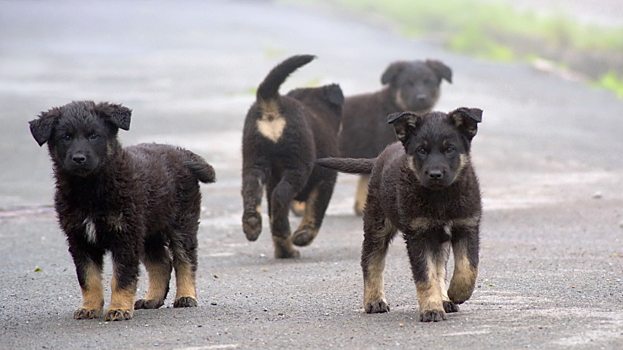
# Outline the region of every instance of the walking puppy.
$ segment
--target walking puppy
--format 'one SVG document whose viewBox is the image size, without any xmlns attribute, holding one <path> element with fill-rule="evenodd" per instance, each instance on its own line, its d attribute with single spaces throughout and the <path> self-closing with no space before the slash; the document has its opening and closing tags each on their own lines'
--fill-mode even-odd
<svg viewBox="0 0 623 350">
<path fill-rule="evenodd" d="M 361 263 L 364 277 L 364 307 L 367 313 L 389 312 L 383 289 L 383 273 L 388 246 L 398 231 L 402 232 L 405 240 L 417 290 L 420 320 L 425 322 L 446 320 L 446 312 L 458 312 L 458 306 L 469 298 L 473 291 L 477 274 L 479 245 L 479 226 L 481 215 L 481 201 L 478 181 L 470 160 L 471 141 L 477 132 L 477 125 L 481 120 L 482 111 L 478 109 L 459 108 L 447 114 L 434 112 L 422 116 L 409 112 L 397 113 L 389 116 L 388 122 L 394 126 L 399 142 L 390 145 L 375 159 L 318 159 L 317 164 L 347 173 L 371 174 L 367 199 L 364 212 L 364 238 Z M 449 288 L 446 292 L 446 265 L 451 245 L 454 255 L 455 267 Z"/>
<path fill-rule="evenodd" d="M 109 250 L 113 259 L 112 297 L 104 319 L 111 321 L 132 319 L 134 309 L 155 309 L 163 305 L 168 292 L 172 266 L 176 273 L 177 290 L 174 307 L 197 307 L 195 280 L 197 265 L 197 235 L 201 196 L 198 181 L 206 183 L 215 181 L 214 169 L 199 156 L 187 150 L 166 145 L 144 144 L 123 148 L 117 138 L 118 129 L 129 130 L 131 110 L 120 105 L 82 101 L 51 109 L 30 122 L 31 133 L 40 146 L 47 142 L 56 181 L 55 207 L 61 227 L 64 231 L 75 266 L 83 297 L 83 305 L 74 312 L 75 319 L 100 318 L 103 312 L 104 292 L 102 282 L 103 256 Z M 134 301 L 141 259 L 149 275 L 149 286 L 145 298 Z"/>
<path fill-rule="evenodd" d="M 404 111 L 410 111 L 420 114 L 426 114 L 431 110 L 439 98 L 442 79 L 451 82 L 452 76 L 452 70 L 441 62 L 436 60 L 421 61 L 400 61 L 392 63 L 382 75 L 381 81 L 385 88 L 377 92 L 346 97 L 343 108 L 343 124 L 340 136 L 340 151 L 342 157 L 357 158 L 374 158 L 390 144 L 396 141 L 394 130 L 386 124 L 386 118 L 389 114 Z M 369 175 L 361 175 L 358 183 L 354 208 L 357 215 L 361 215 L 367 192 Z"/>
<path fill-rule="evenodd" d="M 243 133 L 243 184 L 242 193 L 244 210 L 242 220 L 244 232 L 249 241 L 256 241 L 262 229 L 260 210 L 263 187 L 266 187 L 269 217 L 276 258 L 295 258 L 301 255 L 294 245 L 303 246 L 309 245 L 317 235 L 332 194 L 337 175 L 335 171 L 316 166 L 313 162 L 318 158 L 338 155 L 337 134 L 340 126 L 343 95 L 339 86 L 334 84 L 315 88 L 296 89 L 284 96 L 278 94 L 279 87 L 292 72 L 311 61 L 315 56 L 302 55 L 291 57 L 273 68 L 258 88 L 256 101 L 247 113 Z M 292 236 L 288 216 L 290 203 L 294 200 L 305 202 L 306 206 L 301 223 Z"/>
</svg>

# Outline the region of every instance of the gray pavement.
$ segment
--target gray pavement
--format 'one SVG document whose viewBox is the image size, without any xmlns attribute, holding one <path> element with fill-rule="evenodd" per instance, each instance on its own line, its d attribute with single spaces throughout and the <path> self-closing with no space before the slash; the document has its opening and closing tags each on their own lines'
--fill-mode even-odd
<svg viewBox="0 0 623 350">
<path fill-rule="evenodd" d="M 2 1 L 0 10 L 0 348 L 5 349 L 152 349 L 340 348 L 355 349 L 453 348 L 472 349 L 623 349 L 623 187 L 623 102 L 609 93 L 547 75 L 522 64 L 495 64 L 455 55 L 429 44 L 410 40 L 356 21 L 299 7 L 262 1 L 151 1 Z M 389 62 L 399 59 L 439 58 L 454 69 L 453 85 L 445 84 L 437 109 L 446 111 L 463 105 L 484 109 L 483 123 L 473 145 L 473 157 L 481 182 L 485 206 L 481 239 L 481 265 L 475 295 L 444 323 L 426 324 L 417 322 L 417 302 L 403 243 L 399 238 L 391 246 L 385 277 L 390 314 L 366 315 L 362 307 L 362 275 L 358 264 L 363 225 L 351 210 L 356 177 L 341 175 L 323 227 L 313 246 L 302 249 L 302 259 L 290 261 L 274 260 L 267 226 L 257 243 L 247 242 L 241 229 L 240 144 L 242 123 L 255 88 L 271 67 L 291 54 L 312 53 L 319 58 L 293 74 L 284 88 L 338 82 L 347 95 L 378 89 L 380 75 Z M 30 135 L 27 123 L 43 110 L 82 98 L 122 103 L 134 109 L 131 130 L 120 134 L 125 145 L 146 141 L 166 142 L 187 147 L 204 156 L 217 169 L 218 183 L 202 187 L 204 208 L 199 234 L 198 309 L 173 310 L 171 295 L 161 310 L 139 310 L 132 321 L 107 323 L 102 320 L 74 321 L 71 313 L 82 301 L 73 265 L 52 210 L 53 181 L 46 148 L 39 148 Z M 143 273 L 139 294 L 147 290 Z M 109 260 L 104 278 L 111 280 Z"/>
</svg>

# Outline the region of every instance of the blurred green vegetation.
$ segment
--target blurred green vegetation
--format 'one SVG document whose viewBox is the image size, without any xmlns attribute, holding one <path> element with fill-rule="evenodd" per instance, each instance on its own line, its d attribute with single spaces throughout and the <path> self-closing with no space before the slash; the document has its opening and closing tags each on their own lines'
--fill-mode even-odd
<svg viewBox="0 0 623 350">
<path fill-rule="evenodd" d="M 604 27 L 580 23 L 564 14 L 548 15 L 541 15 L 531 11 L 519 11 L 507 3 L 497 3 L 468 0 L 287 0 L 296 2 L 319 3 L 328 4 L 364 15 L 379 15 L 398 25 L 404 35 L 418 37 L 431 37 L 440 39 L 445 46 L 452 50 L 485 59 L 507 62 L 519 60 L 531 61 L 536 57 L 541 57 L 578 72 L 596 82 L 598 86 L 616 91 L 620 97 L 622 84 L 616 74 L 623 76 L 623 28 Z"/>
</svg>

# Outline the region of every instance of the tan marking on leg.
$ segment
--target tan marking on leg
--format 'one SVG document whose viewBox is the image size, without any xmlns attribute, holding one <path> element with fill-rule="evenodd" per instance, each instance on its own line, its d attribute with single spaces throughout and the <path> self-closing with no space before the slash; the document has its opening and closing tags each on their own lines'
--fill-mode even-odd
<svg viewBox="0 0 623 350">
<path fill-rule="evenodd" d="M 195 279 L 195 275 L 191 268 L 191 264 L 184 262 L 175 265 L 176 283 L 176 300 L 182 297 L 192 297 L 196 299 Z"/>
<path fill-rule="evenodd" d="M 168 289 L 170 280 L 171 273 L 170 266 L 166 264 L 158 263 L 153 263 L 145 260 L 144 264 L 149 276 L 149 285 L 147 293 L 145 297 L 146 300 L 163 300 Z"/>
<path fill-rule="evenodd" d="M 372 303 L 380 301 L 386 302 L 384 291 L 384 281 L 383 274 L 385 266 L 385 256 L 375 256 L 369 263 L 367 267 L 367 277 L 364 281 L 364 309 Z"/>
<path fill-rule="evenodd" d="M 118 288 L 117 284 L 117 279 L 114 272 L 113 277 L 111 281 L 111 301 L 108 310 L 129 310 L 133 311 L 134 307 L 134 302 L 136 291 L 136 286 L 130 286 L 124 289 Z"/>
<path fill-rule="evenodd" d="M 297 231 L 302 229 L 309 228 L 313 230 L 317 233 L 316 225 L 315 220 L 315 205 L 318 195 L 318 189 L 316 188 L 311 191 L 311 192 L 307 200 L 304 205 L 304 215 L 298 228 Z"/>
<path fill-rule="evenodd" d="M 257 205 L 256 210 L 258 214 L 261 214 L 261 204 L 259 205 Z"/>
<path fill-rule="evenodd" d="M 449 255 L 451 245 L 449 241 L 444 243 L 443 243 L 441 247 L 440 252 L 436 260 L 436 270 L 443 301 L 448 301 L 450 300 L 447 293 L 446 283 L 447 267 L 447 262 Z"/>
<path fill-rule="evenodd" d="M 455 262 L 455 266 L 448 293 L 449 297 L 454 303 L 461 304 L 471 296 L 474 288 L 477 275 L 477 268 L 473 268 L 470 263 L 467 256 L 467 250 L 463 245 L 458 247 L 453 247 L 453 250 Z"/>
<path fill-rule="evenodd" d="M 442 294 L 440 287 L 440 283 L 437 268 L 437 264 L 430 255 L 426 260 L 427 268 L 429 273 L 427 282 L 421 283 L 416 283 L 417 295 L 420 312 L 420 314 L 430 311 L 443 311 Z"/>
<path fill-rule="evenodd" d="M 359 180 L 357 186 L 355 198 L 355 205 L 354 209 L 357 215 L 362 215 L 365 207 L 365 204 L 368 192 L 368 187 L 370 179 L 370 175 L 360 175 Z"/>
<path fill-rule="evenodd" d="M 385 266 L 386 256 L 387 251 L 383 252 L 376 249 L 367 266 L 367 274 L 364 280 L 364 309 L 366 312 L 370 312 L 368 308 L 376 303 L 383 304 L 387 307 L 387 312 L 389 309 L 385 298 L 384 289 L 384 279 L 383 274 Z M 385 219 L 383 228 L 375 235 L 381 237 L 392 237 L 397 229 L 388 219 Z"/>
<path fill-rule="evenodd" d="M 86 270 L 86 286 L 82 290 L 83 301 L 82 304 L 82 308 L 88 310 L 96 310 L 98 315 L 93 317 L 100 317 L 102 313 L 104 305 L 104 293 L 101 270 L 94 264 L 90 263 Z"/>
</svg>

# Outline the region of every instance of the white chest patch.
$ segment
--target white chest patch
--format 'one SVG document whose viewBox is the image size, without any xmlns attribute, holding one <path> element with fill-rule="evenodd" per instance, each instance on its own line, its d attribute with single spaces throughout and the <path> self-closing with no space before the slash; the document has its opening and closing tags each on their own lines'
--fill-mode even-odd
<svg viewBox="0 0 623 350">
<path fill-rule="evenodd" d="M 279 140 L 283 133 L 283 131 L 286 125 L 286 120 L 281 116 L 268 116 L 270 117 L 265 116 L 262 118 L 257 120 L 257 127 L 259 132 L 265 137 L 275 143 Z"/>
<path fill-rule="evenodd" d="M 96 238 L 97 240 L 96 233 L 96 228 L 95 224 L 92 220 L 91 218 L 87 218 L 84 220 L 85 230 L 85 236 L 88 242 L 92 243 L 96 243 Z"/>
</svg>

